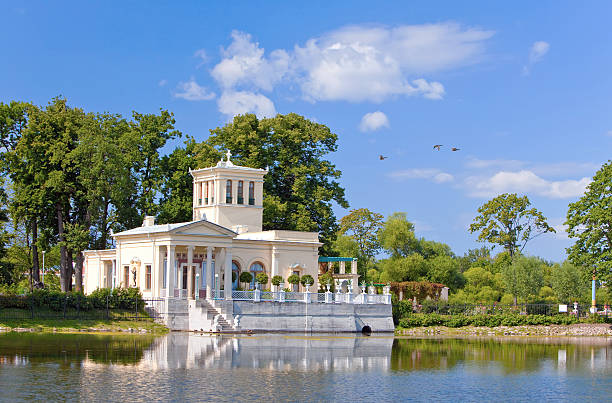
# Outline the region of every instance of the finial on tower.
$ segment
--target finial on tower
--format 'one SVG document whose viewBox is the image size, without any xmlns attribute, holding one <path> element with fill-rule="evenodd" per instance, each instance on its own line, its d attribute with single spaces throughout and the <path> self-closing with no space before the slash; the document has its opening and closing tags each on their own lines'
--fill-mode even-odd
<svg viewBox="0 0 612 403">
<path fill-rule="evenodd" d="M 228 162 L 230 162 L 231 155 L 231 151 L 228 149 L 226 153 L 227 161 Z"/>
</svg>

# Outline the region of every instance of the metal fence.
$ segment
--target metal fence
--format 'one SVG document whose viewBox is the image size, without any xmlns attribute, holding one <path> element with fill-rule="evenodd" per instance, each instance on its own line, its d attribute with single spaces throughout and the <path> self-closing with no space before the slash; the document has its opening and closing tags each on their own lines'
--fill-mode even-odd
<svg viewBox="0 0 612 403">
<path fill-rule="evenodd" d="M 451 304 L 439 303 L 425 303 L 421 305 L 412 305 L 412 313 L 434 313 L 444 315 L 479 315 L 477 314 L 491 315 L 508 313 L 538 315 L 544 315 L 548 316 L 561 314 L 572 315 L 579 317 L 585 317 L 591 315 L 591 304 L 557 304 L 535 304 L 523 303 L 515 305 L 509 304 Z M 612 317 L 612 309 L 606 305 L 597 305 L 597 314 L 608 317 Z"/>
<path fill-rule="evenodd" d="M 160 304 L 165 303 L 163 299 L 146 299 L 134 298 L 133 302 L 129 304 L 135 308 L 131 309 L 116 309 L 110 306 L 108 299 L 105 307 L 93 307 L 90 305 L 81 306 L 78 299 L 73 304 L 69 303 L 69 298 L 64 298 L 58 305 L 50 306 L 40 306 L 33 303 L 20 308 L 0 306 L 0 320 L 31 320 L 36 319 L 59 320 L 149 320 L 158 318 L 165 310 Z"/>
</svg>

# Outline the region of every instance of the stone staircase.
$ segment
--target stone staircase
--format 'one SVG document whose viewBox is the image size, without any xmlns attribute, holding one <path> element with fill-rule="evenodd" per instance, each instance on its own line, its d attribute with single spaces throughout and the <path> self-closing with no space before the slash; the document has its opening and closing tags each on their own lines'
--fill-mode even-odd
<svg viewBox="0 0 612 403">
<path fill-rule="evenodd" d="M 220 328 L 215 329 L 211 327 L 213 332 L 234 332 L 235 330 L 233 326 L 229 323 L 227 321 L 222 313 L 208 301 L 204 299 L 197 300 L 196 306 L 201 309 L 202 314 L 212 325 L 214 322 L 216 316 L 217 318 L 217 324 Z"/>
</svg>

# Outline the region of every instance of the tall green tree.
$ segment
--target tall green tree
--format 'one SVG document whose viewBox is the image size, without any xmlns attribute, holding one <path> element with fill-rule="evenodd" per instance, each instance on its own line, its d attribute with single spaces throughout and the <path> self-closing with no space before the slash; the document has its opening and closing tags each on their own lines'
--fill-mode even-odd
<svg viewBox="0 0 612 403">
<path fill-rule="evenodd" d="M 213 129 L 207 143 L 219 150 L 229 149 L 233 154 L 232 160 L 238 164 L 257 168 L 268 169 L 268 173 L 264 178 L 264 200 L 263 225 L 264 229 L 275 229 L 309 231 L 318 232 L 323 245 L 321 254 L 328 254 L 339 228 L 333 210 L 334 203 L 344 208 L 349 208 L 343 190 L 338 181 L 342 173 L 326 158 L 327 154 L 337 151 L 337 135 L 324 125 L 316 123 L 296 114 L 292 113 L 285 115 L 278 115 L 274 118 L 258 119 L 253 113 L 234 117 L 232 123 Z"/>
<path fill-rule="evenodd" d="M 419 253 L 419 241 L 415 236 L 413 223 L 408 221 L 406 213 L 402 212 L 397 212 L 389 216 L 378 233 L 379 242 L 382 247 L 390 254 L 392 258 L 405 257 L 413 253 Z"/>
<path fill-rule="evenodd" d="M 540 259 L 533 257 L 528 257 L 520 255 L 514 259 L 512 263 L 502 269 L 502 276 L 506 291 L 513 295 L 514 303 L 516 306 L 518 298 L 526 299 L 532 296 L 538 295 L 538 293 L 543 284 L 543 277 L 544 273 L 543 268 L 544 263 Z"/>
<path fill-rule="evenodd" d="M 576 202 L 570 204 L 568 209 L 566 225 L 568 226 L 567 231 L 570 238 L 575 238 L 576 242 L 567 250 L 569 259 L 577 266 L 583 268 L 584 277 L 592 275 L 596 276 L 598 280 L 612 284 L 612 161 L 607 161 L 597 172 L 588 186 L 584 195 Z"/>
<path fill-rule="evenodd" d="M 527 196 L 520 197 L 515 194 L 504 193 L 483 204 L 478 210 L 479 215 L 474 220 L 469 229 L 471 233 L 479 232 L 478 241 L 491 243 L 495 245 L 499 245 L 509 252 L 511 259 L 517 252 L 521 253 L 528 242 L 540 235 L 550 232 L 557 232 L 548 224 L 546 219 L 540 211 L 532 207 Z"/>
<path fill-rule="evenodd" d="M 352 209 L 348 214 L 340 219 L 340 233 L 351 237 L 356 243 L 359 249 L 359 254 L 368 259 L 373 259 L 380 249 L 380 245 L 378 241 L 378 233 L 382 227 L 383 219 L 382 215 L 371 211 L 366 208 Z"/>
<path fill-rule="evenodd" d="M 588 290 L 588 284 L 581 275 L 579 268 L 575 266 L 569 261 L 565 261 L 559 266 L 554 268 L 551 277 L 553 291 L 558 301 L 567 303 L 580 300 Z"/>
<path fill-rule="evenodd" d="M 175 121 L 174 115 L 166 110 L 161 109 L 159 115 L 133 112 L 130 124 L 134 138 L 134 142 L 136 146 L 135 156 L 131 159 L 134 164 L 133 169 L 138 187 L 137 205 L 142 215 L 155 215 L 157 211 L 156 198 L 165 174 L 161 166 L 160 149 L 170 140 L 181 136 L 180 132 L 174 128 Z"/>
</svg>

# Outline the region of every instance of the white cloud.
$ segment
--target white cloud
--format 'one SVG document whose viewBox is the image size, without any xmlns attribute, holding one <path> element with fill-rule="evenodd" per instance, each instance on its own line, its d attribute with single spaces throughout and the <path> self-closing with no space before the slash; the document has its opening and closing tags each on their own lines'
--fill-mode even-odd
<svg viewBox="0 0 612 403">
<path fill-rule="evenodd" d="M 205 64 L 208 60 L 208 57 L 206 51 L 203 49 L 199 49 L 194 52 L 194 57 L 199 58 L 200 60 L 200 62 L 197 67 L 199 68 L 200 67 Z"/>
<path fill-rule="evenodd" d="M 474 176 L 466 178 L 465 183 L 472 197 L 491 197 L 496 196 L 502 193 L 512 192 L 521 193 L 530 193 L 541 196 L 554 199 L 559 199 L 577 197 L 583 194 L 587 185 L 592 181 L 588 176 L 578 180 L 550 181 L 542 178 L 529 170 L 522 170 L 517 172 L 501 171 L 489 177 L 478 177 Z"/>
<path fill-rule="evenodd" d="M 218 101 L 219 111 L 231 118 L 236 115 L 248 113 L 254 113 L 258 118 L 267 117 L 273 117 L 276 113 L 274 105 L 272 101 L 263 95 L 245 91 L 224 91 Z"/>
<path fill-rule="evenodd" d="M 612 130 L 610 130 L 606 132 L 607 136 L 612 137 Z"/>
<path fill-rule="evenodd" d="M 280 81 L 288 70 L 289 62 L 289 56 L 284 50 L 274 50 L 267 59 L 264 55 L 264 49 L 259 47 L 258 43 L 251 42 L 251 35 L 233 30 L 231 34 L 233 41 L 227 49 L 222 51 L 223 57 L 222 61 L 213 68 L 211 75 L 223 88 L 232 89 L 239 85 L 245 85 L 270 92 L 276 84 Z"/>
<path fill-rule="evenodd" d="M 232 44 L 222 52 L 223 59 L 210 71 L 212 76 L 222 88 L 228 90 L 271 91 L 280 84 L 286 84 L 290 90 L 299 89 L 303 98 L 313 102 L 339 100 L 356 102 L 365 101 L 381 102 L 389 97 L 419 95 L 429 99 L 441 99 L 445 93 L 444 86 L 439 82 L 426 80 L 422 75 L 456 68 L 481 61 L 484 51 L 485 41 L 493 35 L 492 31 L 464 28 L 454 22 L 422 25 L 405 25 L 394 27 L 350 26 L 307 40 L 303 46 L 297 45 L 291 50 L 276 49 L 266 55 L 265 50 L 246 33 L 232 31 Z"/>
<path fill-rule="evenodd" d="M 522 71 L 524 75 L 528 75 L 530 73 L 530 69 L 533 64 L 540 62 L 543 58 L 548 52 L 550 48 L 549 42 L 541 41 L 537 41 L 532 44 L 529 54 L 528 64 L 524 66 Z"/>
<path fill-rule="evenodd" d="M 375 112 L 367 113 L 362 117 L 360 125 L 360 130 L 363 132 L 370 131 L 374 131 L 384 127 L 389 128 L 389 121 L 387 117 L 384 113 L 380 111 Z"/>
<path fill-rule="evenodd" d="M 548 53 L 550 46 L 548 42 L 542 41 L 537 41 L 533 43 L 533 44 L 530 50 L 529 59 L 529 63 L 533 64 L 541 61 L 544 56 Z"/>
<path fill-rule="evenodd" d="M 174 97 L 183 99 L 191 101 L 210 100 L 215 98 L 216 94 L 213 92 L 209 92 L 206 88 L 201 86 L 192 78 L 190 81 L 185 82 L 181 82 L 178 84 L 179 92 L 174 93 Z"/>
<path fill-rule="evenodd" d="M 553 237 L 556 239 L 563 240 L 568 240 L 569 238 L 567 231 L 568 226 L 566 225 L 565 224 L 565 218 L 552 218 L 548 220 L 549 224 L 555 229 L 556 233 L 553 233 Z"/>
<path fill-rule="evenodd" d="M 454 179 L 453 175 L 439 170 L 439 169 L 432 168 L 430 169 L 412 169 L 396 171 L 389 174 L 390 177 L 400 180 L 411 179 L 426 179 L 431 180 L 436 183 L 443 183 L 453 181 Z"/>
<path fill-rule="evenodd" d="M 165 86 L 167 84 L 167 80 L 163 79 L 158 82 L 158 86 L 161 87 Z"/>
<path fill-rule="evenodd" d="M 538 175 L 553 176 L 559 176 L 583 174 L 593 175 L 599 169 L 600 164 L 589 162 L 571 162 L 549 163 L 533 163 L 528 161 L 497 159 L 485 160 L 472 157 L 469 157 L 465 165 L 469 168 L 485 170 L 492 169 L 499 169 L 505 171 L 528 170 Z"/>
</svg>

